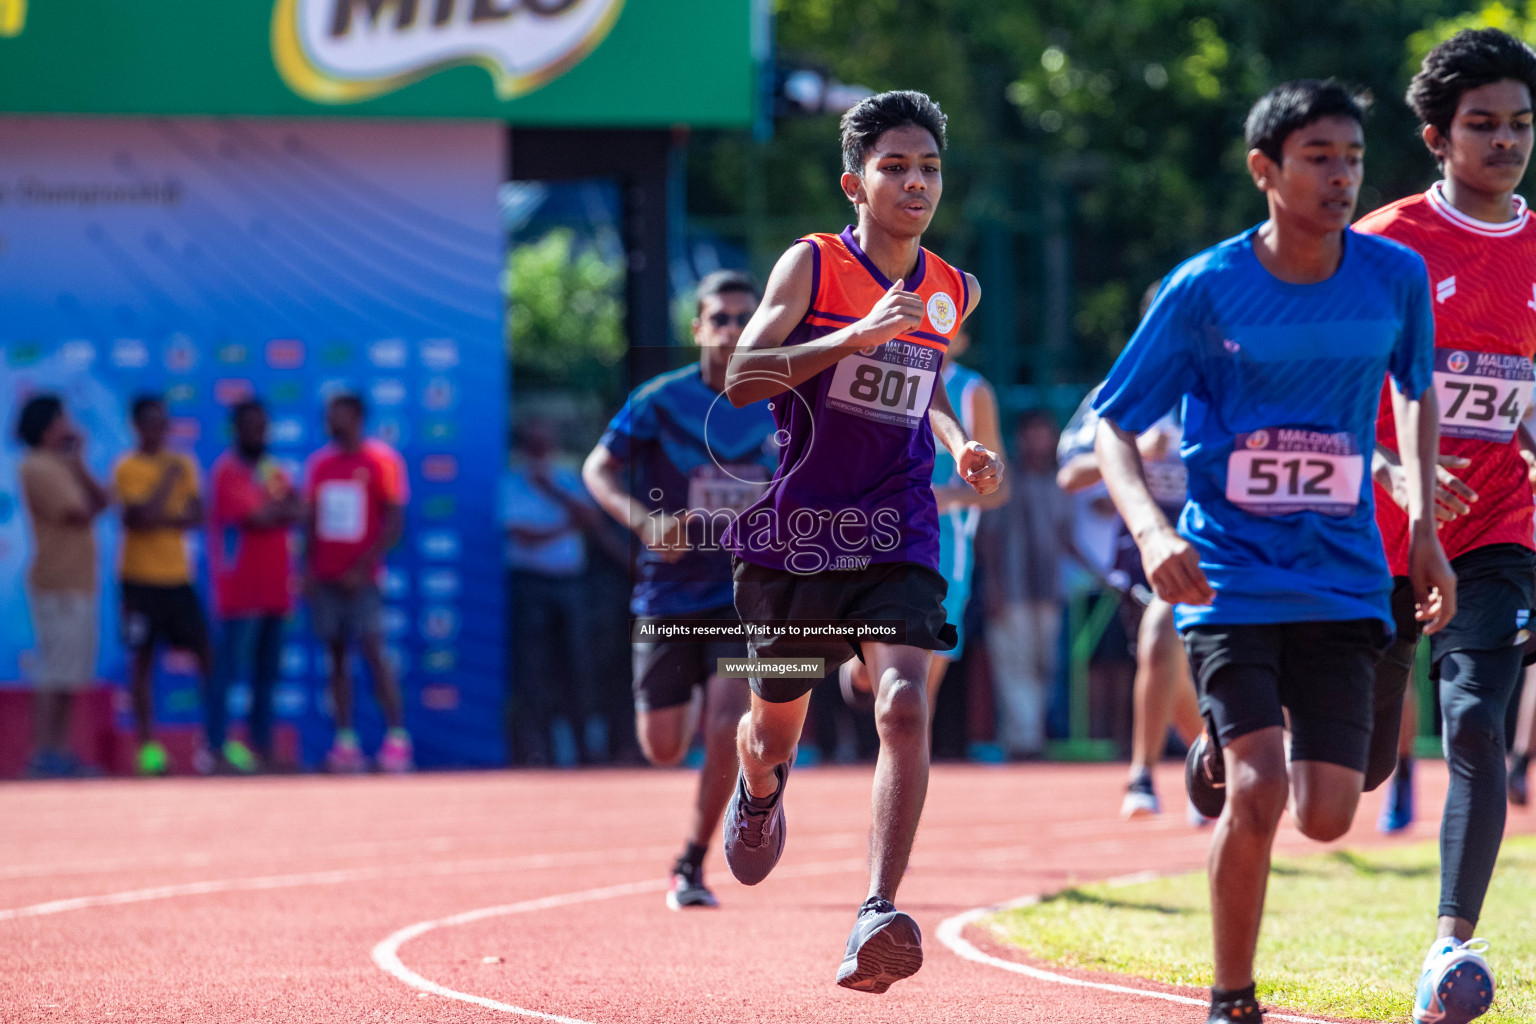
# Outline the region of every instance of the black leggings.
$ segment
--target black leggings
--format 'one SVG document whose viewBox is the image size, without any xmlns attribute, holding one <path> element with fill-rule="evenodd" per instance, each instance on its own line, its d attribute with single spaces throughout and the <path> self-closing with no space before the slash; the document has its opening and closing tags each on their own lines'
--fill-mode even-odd
<svg viewBox="0 0 1536 1024">
<path fill-rule="evenodd" d="M 1496 862 L 1506 822 L 1506 764 L 1505 721 L 1508 704 L 1522 675 L 1522 648 L 1510 647 L 1484 651 L 1452 651 L 1439 659 L 1440 693 L 1449 784 L 1441 831 L 1441 885 L 1439 914 L 1477 923 Z"/>
</svg>

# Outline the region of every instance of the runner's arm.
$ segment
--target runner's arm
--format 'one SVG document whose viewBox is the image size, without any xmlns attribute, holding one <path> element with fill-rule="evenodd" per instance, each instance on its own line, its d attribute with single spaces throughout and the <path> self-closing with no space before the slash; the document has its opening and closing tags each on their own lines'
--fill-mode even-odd
<svg viewBox="0 0 1536 1024">
<path fill-rule="evenodd" d="M 1479 500 L 1477 493 L 1448 470 L 1465 468 L 1471 464 L 1467 458 L 1441 454 L 1437 458 L 1434 513 L 1437 522 L 1445 522 L 1470 513 L 1469 503 Z M 1375 483 L 1388 493 L 1400 508 L 1407 511 L 1407 480 L 1397 453 L 1378 441 L 1372 456 L 1372 476 Z"/>
<path fill-rule="evenodd" d="M 973 397 L 973 406 L 975 421 L 975 439 L 991 452 L 1001 452 L 1003 448 L 1001 440 L 996 397 L 990 385 L 983 380 L 978 382 Z M 1002 506 L 1008 498 L 1009 484 L 1005 477 L 997 489 L 986 495 L 980 494 L 970 487 L 949 486 L 934 489 L 941 508 L 954 505 L 968 505 L 987 510 Z"/>
<path fill-rule="evenodd" d="M 728 367 L 725 392 L 734 406 L 740 408 L 768 398 L 801 384 L 857 349 L 881 344 L 922 322 L 923 302 L 915 293 L 901 290 L 905 281 L 897 281 L 863 319 L 822 338 L 785 348 L 783 343 L 803 320 L 814 297 L 814 254 L 807 244 L 796 243 L 781 257 L 772 272 L 762 301 L 744 330 Z"/>
<path fill-rule="evenodd" d="M 1456 606 L 1456 579 L 1437 537 L 1434 513 L 1435 474 L 1431 471 L 1439 445 L 1439 410 L 1434 388 L 1429 386 L 1416 400 L 1402 394 L 1394 380 L 1391 392 L 1399 452 L 1406 483 L 1406 510 L 1409 521 L 1409 566 L 1416 599 L 1416 617 L 1425 624 L 1425 634 L 1436 633 L 1454 617 Z"/>
<path fill-rule="evenodd" d="M 953 410 L 946 388 L 939 386 L 934 389 L 929 412 L 929 422 L 937 441 L 945 446 L 955 460 L 959 475 L 968 482 L 979 496 L 990 496 L 1000 488 L 1004 469 L 1002 457 L 979 441 L 968 438 L 963 425 Z"/>
<path fill-rule="evenodd" d="M 654 552 L 670 561 L 680 557 L 687 551 L 683 541 L 684 526 L 681 519 L 662 511 L 653 514 L 627 490 L 621 477 L 627 462 L 619 458 L 600 441 L 589 454 L 582 467 L 582 478 L 593 498 L 604 511 L 634 534 Z"/>
<path fill-rule="evenodd" d="M 1141 551 L 1145 571 L 1158 596 L 1171 603 L 1210 604 L 1215 596 L 1199 564 L 1198 555 L 1188 541 L 1177 533 L 1151 495 L 1135 435 L 1126 431 L 1109 417 L 1102 417 L 1098 427 L 1095 446 L 1099 467 L 1115 505 Z"/>
</svg>

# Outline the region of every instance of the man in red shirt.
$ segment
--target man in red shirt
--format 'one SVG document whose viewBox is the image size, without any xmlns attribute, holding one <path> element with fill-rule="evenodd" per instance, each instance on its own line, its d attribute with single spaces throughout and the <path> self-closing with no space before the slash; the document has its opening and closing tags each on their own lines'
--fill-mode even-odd
<svg viewBox="0 0 1536 1024">
<path fill-rule="evenodd" d="M 1450 456 L 1460 481 L 1456 516 L 1440 523 L 1439 536 L 1458 578 L 1458 608 L 1449 625 L 1430 638 L 1431 663 L 1439 684 L 1450 784 L 1441 832 L 1441 885 L 1438 927 L 1419 979 L 1413 1017 L 1424 1024 L 1464 1024 L 1487 1011 L 1494 995 L 1494 978 L 1473 935 L 1496 861 L 1505 824 L 1505 721 L 1507 705 L 1518 682 L 1536 587 L 1532 494 L 1525 453 L 1536 447 L 1520 423 L 1531 400 L 1536 346 L 1536 230 L 1523 199 L 1514 194 L 1532 153 L 1536 52 L 1502 31 L 1486 29 L 1460 33 L 1428 53 L 1406 97 L 1422 124 L 1422 137 L 1444 173 L 1444 181 L 1364 217 L 1356 230 L 1379 234 L 1418 251 L 1427 265 L 1435 299 L 1435 382 L 1441 417 L 1442 455 Z M 1377 702 L 1394 713 L 1412 665 L 1413 616 L 1398 614 L 1398 631 L 1407 656 L 1385 660 Z M 1393 575 L 1407 576 L 1406 515 L 1390 500 L 1375 505 Z M 1383 400 L 1376 433 L 1390 462 L 1393 432 L 1391 404 Z M 1397 739 L 1396 723 L 1378 718 L 1372 753 Z M 1368 783 L 1386 776 L 1379 757 L 1373 756 Z M 1393 602 L 1400 611 L 1411 607 L 1411 597 Z"/>
<path fill-rule="evenodd" d="M 271 760 L 272 691 L 279 671 L 284 620 L 293 608 L 289 530 L 303 515 L 303 503 L 289 475 L 266 450 L 267 414 L 259 399 L 246 398 L 230 411 L 235 444 L 216 460 L 212 469 L 209 560 L 218 630 L 206 709 L 208 747 L 221 764 L 248 773 Z M 250 747 L 227 737 L 227 695 L 229 684 L 248 666 L 252 697 L 248 720 Z"/>
<path fill-rule="evenodd" d="M 400 692 L 383 652 L 383 606 L 380 583 L 385 555 L 402 535 L 404 503 L 408 500 L 407 474 L 401 457 L 384 442 L 364 437 L 365 406 L 360 396 L 346 392 L 330 399 L 325 416 L 332 443 L 312 455 L 305 470 L 305 495 L 309 508 L 305 531 L 306 589 L 313 632 L 330 649 L 331 683 L 338 734 L 326 761 L 332 771 L 353 772 L 367 768 L 352 722 L 352 698 L 347 662 L 349 640 L 360 644 L 388 730 L 378 754 L 379 768 L 393 772 L 410 771 L 413 762 L 410 736 L 404 728 Z"/>
</svg>

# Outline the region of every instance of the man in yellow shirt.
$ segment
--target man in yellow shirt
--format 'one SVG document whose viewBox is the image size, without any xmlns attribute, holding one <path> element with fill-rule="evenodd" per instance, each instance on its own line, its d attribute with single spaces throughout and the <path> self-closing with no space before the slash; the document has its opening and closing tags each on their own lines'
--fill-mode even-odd
<svg viewBox="0 0 1536 1024">
<path fill-rule="evenodd" d="M 132 404 L 132 421 L 138 441 L 137 449 L 122 457 L 114 471 L 114 486 L 121 505 L 124 530 L 120 568 L 124 644 L 131 653 L 131 692 L 139 744 L 138 769 L 141 774 L 164 774 L 170 766 L 167 751 L 154 737 L 152 686 L 154 652 L 160 644 L 192 653 L 197 659 L 205 690 L 212 662 L 206 621 L 198 598 L 191 585 L 192 575 L 184 534 L 203 523 L 197 464 L 187 455 L 165 450 L 169 421 L 164 403 L 158 396 L 140 396 Z"/>
</svg>

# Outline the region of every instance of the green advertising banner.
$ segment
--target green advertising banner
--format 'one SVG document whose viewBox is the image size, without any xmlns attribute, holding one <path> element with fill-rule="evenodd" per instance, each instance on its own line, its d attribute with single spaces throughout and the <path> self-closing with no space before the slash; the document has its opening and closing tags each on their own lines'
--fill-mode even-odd
<svg viewBox="0 0 1536 1024">
<path fill-rule="evenodd" d="M 768 57 L 767 0 L 217 0 L 153 0 L 0 0 L 0 112 L 244 116 L 354 116 L 500 118 L 515 124 L 545 126 L 746 126 L 755 117 L 760 65 Z"/>
</svg>

